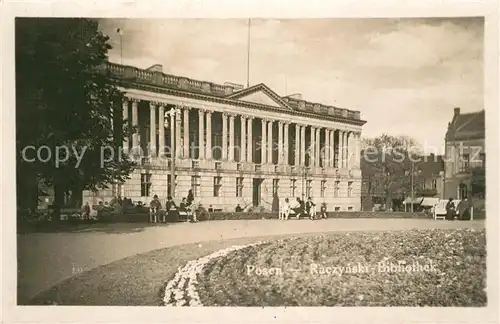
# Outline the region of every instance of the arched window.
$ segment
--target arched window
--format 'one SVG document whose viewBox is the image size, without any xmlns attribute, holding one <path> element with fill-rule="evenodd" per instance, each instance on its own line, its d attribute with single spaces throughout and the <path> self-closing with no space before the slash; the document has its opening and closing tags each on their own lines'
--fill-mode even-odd
<svg viewBox="0 0 500 324">
<path fill-rule="evenodd" d="M 458 199 L 462 199 L 467 198 L 468 191 L 467 189 L 467 185 L 462 183 L 460 183 L 458 189 Z"/>
</svg>

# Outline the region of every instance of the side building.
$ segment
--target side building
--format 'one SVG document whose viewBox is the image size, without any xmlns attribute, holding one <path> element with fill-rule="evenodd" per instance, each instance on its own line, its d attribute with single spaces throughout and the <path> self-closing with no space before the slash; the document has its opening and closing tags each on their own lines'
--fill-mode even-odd
<svg viewBox="0 0 500 324">
<path fill-rule="evenodd" d="M 169 195 L 177 200 L 186 196 L 190 189 L 200 203 L 215 210 L 232 211 L 238 203 L 243 207 L 260 206 L 270 210 L 275 194 L 280 198 L 313 197 L 317 204 L 326 203 L 329 210 L 361 210 L 360 134 L 365 121 L 361 120 L 359 112 L 301 100 L 301 95 L 281 96 L 262 83 L 245 89 L 229 83 L 222 85 L 164 74 L 160 65 L 145 69 L 109 63 L 104 68 L 117 80 L 126 97 L 122 109 L 124 119 L 138 130 L 123 142 L 124 153 L 132 155 L 141 152 L 137 167 L 124 184 L 110 184 L 110 188 L 96 193 L 84 191 L 83 202 L 109 201 L 117 195 L 147 204 L 155 194 L 164 200 Z"/>
<path fill-rule="evenodd" d="M 473 169 L 478 168 L 485 168 L 485 114 L 484 110 L 471 113 L 461 113 L 459 108 L 455 108 L 453 117 L 448 126 L 445 139 L 445 162 L 444 197 L 452 197 L 456 199 L 470 198 L 471 194 L 471 182 Z"/>
</svg>

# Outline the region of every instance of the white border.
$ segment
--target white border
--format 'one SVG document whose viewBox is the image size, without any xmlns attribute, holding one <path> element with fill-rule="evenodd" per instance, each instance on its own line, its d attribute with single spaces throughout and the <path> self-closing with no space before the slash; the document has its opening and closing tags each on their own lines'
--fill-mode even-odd
<svg viewBox="0 0 500 324">
<path fill-rule="evenodd" d="M 205 323 L 308 322 L 362 322 L 405 323 L 414 321 L 434 323 L 455 322 L 485 323 L 498 321 L 498 235 L 498 179 L 498 108 L 498 71 L 499 32 L 498 25 L 498 1 L 422 0 L 403 1 L 399 0 L 372 1 L 320 0 L 253 0 L 145 1 L 84 1 L 43 1 L 31 2 L 23 1 L 3 3 L 0 7 L 0 16 L 2 71 L 1 93 L 2 111 L 2 163 L 1 168 L 2 244 L 2 318 L 4 322 L 51 322 L 106 322 L 140 323 L 149 322 L 201 322 Z M 14 16 L 83 16 L 92 17 L 235 18 L 259 17 L 266 18 L 400 17 L 481 16 L 486 16 L 485 31 L 485 100 L 487 139 L 487 205 L 488 283 L 488 308 L 482 308 L 253 308 L 198 308 L 195 313 L 191 308 L 136 307 L 41 307 L 16 306 L 16 267 L 15 160 L 14 30 Z"/>
</svg>

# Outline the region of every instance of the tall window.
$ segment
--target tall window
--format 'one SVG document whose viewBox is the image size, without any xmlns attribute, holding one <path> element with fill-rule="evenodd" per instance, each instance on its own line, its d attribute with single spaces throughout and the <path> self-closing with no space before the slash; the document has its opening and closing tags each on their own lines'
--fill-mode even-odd
<svg viewBox="0 0 500 324">
<path fill-rule="evenodd" d="M 353 189 L 352 187 L 353 183 L 354 182 L 350 181 L 348 183 L 348 193 L 347 191 L 348 197 L 352 197 L 352 193 Z"/>
<path fill-rule="evenodd" d="M 432 181 L 432 189 L 437 189 L 437 181 L 438 180 L 434 179 Z"/>
<path fill-rule="evenodd" d="M 484 168 L 486 167 L 486 160 L 485 153 L 480 153 L 481 167 Z"/>
<path fill-rule="evenodd" d="M 459 186 L 459 197 L 457 198 L 462 199 L 467 198 L 468 194 L 467 185 L 462 183 Z"/>
<path fill-rule="evenodd" d="M 273 185 L 272 189 L 273 195 L 274 196 L 278 194 L 279 184 L 279 179 L 273 179 Z"/>
<path fill-rule="evenodd" d="M 236 197 L 242 197 L 243 195 L 243 177 L 240 177 L 236 178 Z"/>
<path fill-rule="evenodd" d="M 143 173 L 145 174 L 141 174 L 141 196 L 144 197 L 148 197 L 150 196 L 151 182 L 151 174 L 147 173 Z"/>
<path fill-rule="evenodd" d="M 295 197 L 296 193 L 297 185 L 297 180 L 295 179 L 291 179 L 290 182 L 290 189 L 291 197 Z"/>
<path fill-rule="evenodd" d="M 215 197 L 219 197 L 221 192 L 222 181 L 222 177 L 218 176 L 213 178 L 213 196 Z"/>
<path fill-rule="evenodd" d="M 194 196 L 196 197 L 200 196 L 200 187 L 201 177 L 199 176 L 192 176 L 191 179 L 191 188 Z"/>
<path fill-rule="evenodd" d="M 307 180 L 306 185 L 306 198 L 312 196 L 312 180 Z"/>
<path fill-rule="evenodd" d="M 470 156 L 469 154 L 463 154 L 460 160 L 460 171 L 465 171 L 469 168 Z"/>
<path fill-rule="evenodd" d="M 322 180 L 321 183 L 321 198 L 324 198 L 326 193 L 326 180 Z"/>
<path fill-rule="evenodd" d="M 340 181 L 335 181 L 334 192 L 334 197 L 339 197 L 340 187 Z"/>
</svg>

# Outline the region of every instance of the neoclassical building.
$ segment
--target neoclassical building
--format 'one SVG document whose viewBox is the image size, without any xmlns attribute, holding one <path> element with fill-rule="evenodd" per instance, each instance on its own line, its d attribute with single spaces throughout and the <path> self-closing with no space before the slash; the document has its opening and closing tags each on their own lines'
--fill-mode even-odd
<svg viewBox="0 0 500 324">
<path fill-rule="evenodd" d="M 189 189 L 204 206 L 216 210 L 233 211 L 237 204 L 244 208 L 258 205 L 270 210 L 274 194 L 280 198 L 311 197 L 318 203 L 326 203 L 329 210 L 360 210 L 361 198 L 360 139 L 363 122 L 359 112 L 306 101 L 299 94 L 282 97 L 265 85 L 260 84 L 246 88 L 228 83 L 222 85 L 164 74 L 159 64 L 146 70 L 110 63 L 105 67 L 119 83 L 126 96 L 122 109 L 123 118 L 138 130 L 123 143 L 123 152 L 135 157 L 138 165 L 127 181 L 96 193 L 84 192 L 84 201 L 109 200 L 116 195 L 148 203 L 155 194 L 164 199 L 171 194 L 176 201 L 186 196 Z"/>
</svg>

